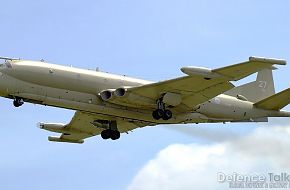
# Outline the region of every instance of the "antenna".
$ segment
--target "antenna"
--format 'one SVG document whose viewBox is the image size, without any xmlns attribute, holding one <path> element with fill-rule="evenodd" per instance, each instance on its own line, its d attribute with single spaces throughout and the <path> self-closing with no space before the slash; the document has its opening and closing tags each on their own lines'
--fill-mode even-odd
<svg viewBox="0 0 290 190">
<path fill-rule="evenodd" d="M 5 60 L 10 60 L 11 61 L 16 60 L 20 60 L 20 58 L 17 58 L 5 57 L 0 56 L 0 59 Z"/>
</svg>

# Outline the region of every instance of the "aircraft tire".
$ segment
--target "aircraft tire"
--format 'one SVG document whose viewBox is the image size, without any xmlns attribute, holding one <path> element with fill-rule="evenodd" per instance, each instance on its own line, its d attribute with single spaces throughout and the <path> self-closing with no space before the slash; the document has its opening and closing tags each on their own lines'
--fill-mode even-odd
<svg viewBox="0 0 290 190">
<path fill-rule="evenodd" d="M 120 138 L 120 132 L 115 130 L 111 130 L 110 133 L 111 131 L 111 137 L 109 137 L 113 140 L 116 140 Z"/>
<path fill-rule="evenodd" d="M 159 120 L 159 119 L 163 118 L 164 113 L 163 110 L 159 109 L 158 109 L 154 111 L 153 111 L 152 115 L 155 120 Z"/>
<path fill-rule="evenodd" d="M 13 105 L 16 107 L 19 107 L 23 105 L 23 103 L 24 103 L 22 99 L 17 98 L 13 101 Z"/>
<path fill-rule="evenodd" d="M 108 130 L 103 130 L 101 133 L 101 137 L 106 140 L 107 139 L 111 138 L 111 130 L 106 129 Z"/>
<path fill-rule="evenodd" d="M 172 112 L 169 110 L 165 110 L 163 116 L 163 120 L 168 120 L 172 118 Z"/>
</svg>

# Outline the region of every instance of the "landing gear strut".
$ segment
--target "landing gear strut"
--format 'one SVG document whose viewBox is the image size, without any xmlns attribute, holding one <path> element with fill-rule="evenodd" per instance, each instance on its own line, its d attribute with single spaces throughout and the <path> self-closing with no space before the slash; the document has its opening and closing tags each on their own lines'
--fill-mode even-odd
<svg viewBox="0 0 290 190">
<path fill-rule="evenodd" d="M 23 105 L 24 103 L 23 99 L 21 98 L 16 97 L 13 102 L 13 104 L 15 107 L 19 107 Z"/>
<path fill-rule="evenodd" d="M 170 110 L 166 109 L 165 104 L 166 103 L 164 103 L 162 98 L 161 98 L 157 100 L 157 109 L 153 111 L 152 115 L 155 120 L 158 120 L 162 118 L 164 120 L 168 120 L 172 118 L 172 112 Z"/>
</svg>

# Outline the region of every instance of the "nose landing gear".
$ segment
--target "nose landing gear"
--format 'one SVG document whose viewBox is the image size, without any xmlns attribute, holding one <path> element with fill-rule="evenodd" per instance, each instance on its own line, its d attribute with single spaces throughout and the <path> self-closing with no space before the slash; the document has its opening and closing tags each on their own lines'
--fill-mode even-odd
<svg viewBox="0 0 290 190">
<path fill-rule="evenodd" d="M 162 118 L 164 120 L 168 120 L 172 118 L 172 112 L 168 109 L 166 109 L 165 104 L 162 99 L 163 98 L 161 98 L 157 100 L 157 109 L 153 111 L 152 115 L 155 120 L 158 120 Z"/>
<path fill-rule="evenodd" d="M 16 97 L 13 102 L 13 104 L 15 107 L 19 107 L 23 105 L 24 104 L 24 100 L 21 98 Z"/>
</svg>

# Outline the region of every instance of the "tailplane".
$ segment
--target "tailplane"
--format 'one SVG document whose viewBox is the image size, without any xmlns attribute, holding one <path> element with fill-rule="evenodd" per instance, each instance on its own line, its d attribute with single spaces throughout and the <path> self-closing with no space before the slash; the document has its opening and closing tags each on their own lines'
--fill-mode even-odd
<svg viewBox="0 0 290 190">
<path fill-rule="evenodd" d="M 274 85 L 272 70 L 270 69 L 264 69 L 266 70 L 259 71 L 257 75 L 256 81 L 251 82 L 234 88 L 230 90 L 225 93 L 227 95 L 238 97 L 242 95 L 244 97 L 249 101 L 254 102 L 254 103 L 269 97 L 275 94 L 275 90 Z"/>
<path fill-rule="evenodd" d="M 285 90 L 267 98 L 256 103 L 253 105 L 256 106 L 258 108 L 270 110 L 277 110 L 277 111 L 288 105 L 290 102 L 290 88 L 289 88 Z"/>
</svg>

